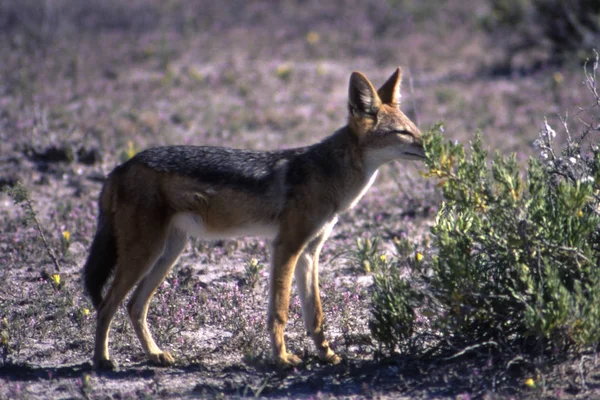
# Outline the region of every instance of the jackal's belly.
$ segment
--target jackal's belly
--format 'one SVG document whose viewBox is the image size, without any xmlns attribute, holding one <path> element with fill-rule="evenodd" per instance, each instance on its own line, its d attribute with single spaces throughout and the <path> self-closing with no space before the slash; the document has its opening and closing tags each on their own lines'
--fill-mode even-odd
<svg viewBox="0 0 600 400">
<path fill-rule="evenodd" d="M 202 239 L 211 240 L 246 237 L 259 237 L 271 239 L 275 238 L 278 232 L 278 225 L 258 222 L 242 223 L 238 225 L 233 225 L 211 226 L 205 223 L 201 216 L 190 212 L 185 212 L 174 215 L 172 222 L 176 228 L 186 232 L 191 235 Z"/>
</svg>

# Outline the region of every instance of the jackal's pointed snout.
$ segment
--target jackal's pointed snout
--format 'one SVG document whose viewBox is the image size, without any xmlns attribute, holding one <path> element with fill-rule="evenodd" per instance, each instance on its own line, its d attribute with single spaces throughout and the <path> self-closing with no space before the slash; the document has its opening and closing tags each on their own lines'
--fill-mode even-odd
<svg viewBox="0 0 600 400">
<path fill-rule="evenodd" d="M 423 141 L 421 137 L 414 137 L 413 142 L 404 148 L 403 153 L 404 153 L 403 158 L 413 160 L 422 160 L 426 158 L 426 156 L 424 148 Z"/>
</svg>

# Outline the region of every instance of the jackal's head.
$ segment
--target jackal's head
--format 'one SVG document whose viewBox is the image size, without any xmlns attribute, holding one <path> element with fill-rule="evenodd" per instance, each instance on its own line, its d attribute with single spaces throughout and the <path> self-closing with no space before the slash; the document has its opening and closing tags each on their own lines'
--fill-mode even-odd
<svg viewBox="0 0 600 400">
<path fill-rule="evenodd" d="M 400 91 L 402 76 L 401 67 L 397 69 L 378 91 L 361 72 L 353 72 L 350 78 L 349 89 L 349 128 L 352 134 L 356 136 L 362 149 L 366 162 L 371 164 L 375 167 L 397 159 L 424 159 L 424 153 L 421 133 L 414 123 L 400 110 Z"/>
</svg>

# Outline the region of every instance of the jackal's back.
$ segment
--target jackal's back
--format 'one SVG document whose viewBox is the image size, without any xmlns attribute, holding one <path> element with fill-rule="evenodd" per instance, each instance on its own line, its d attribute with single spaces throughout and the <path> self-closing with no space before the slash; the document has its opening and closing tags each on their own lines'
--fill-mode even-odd
<svg viewBox="0 0 600 400">
<path fill-rule="evenodd" d="M 193 179 L 208 184 L 248 190 L 260 193 L 266 192 L 274 180 L 275 176 L 288 161 L 302 151 L 301 149 L 268 152 L 204 146 L 167 146 L 149 149 L 140 153 L 130 160 L 129 164 L 141 164 L 157 172 L 172 174 Z"/>
</svg>

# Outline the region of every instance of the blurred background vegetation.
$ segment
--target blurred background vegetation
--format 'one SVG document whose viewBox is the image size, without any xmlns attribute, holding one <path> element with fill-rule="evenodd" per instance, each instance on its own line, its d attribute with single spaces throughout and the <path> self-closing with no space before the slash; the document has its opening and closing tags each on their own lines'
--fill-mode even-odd
<svg viewBox="0 0 600 400">
<path fill-rule="evenodd" d="M 116 31 L 141 33 L 159 29 L 175 29 L 182 33 L 191 33 L 216 27 L 226 28 L 231 26 L 258 25 L 275 19 L 289 27 L 312 28 L 322 25 L 333 31 L 353 14 L 358 23 L 360 17 L 367 17 L 361 22 L 353 27 L 360 31 L 360 25 L 373 25 L 374 37 L 408 33 L 415 24 L 431 18 L 438 19 L 437 13 L 455 14 L 458 10 L 453 1 L 441 3 L 431 0 L 418 1 L 410 0 L 332 1 L 322 5 L 313 0 L 287 0 L 275 2 L 234 0 L 219 5 L 209 1 L 196 2 L 183 0 L 134 0 L 126 2 L 115 0 L 93 0 L 82 2 L 75 0 L 4 0 L 0 6 L 0 31 L 19 34 L 41 45 L 62 36 L 70 36 L 82 32 Z M 595 0 L 498 0 L 472 1 L 466 0 L 462 11 L 469 10 L 482 29 L 493 34 L 492 39 L 500 46 L 507 46 L 510 54 L 544 46 L 554 61 L 564 61 L 573 54 L 582 60 L 589 58 L 591 50 L 600 40 L 600 3 Z"/>
<path fill-rule="evenodd" d="M 563 62 L 573 56 L 582 61 L 590 58 L 592 49 L 600 44 L 600 2 L 593 0 L 578 0 L 574 1 L 558 0 L 489 0 L 489 11 L 482 17 L 482 25 L 487 30 L 494 33 L 495 37 L 499 40 L 507 36 L 512 37 L 508 46 L 508 53 L 509 57 L 518 52 L 528 51 L 541 45 L 546 45 L 554 62 Z"/>
</svg>

